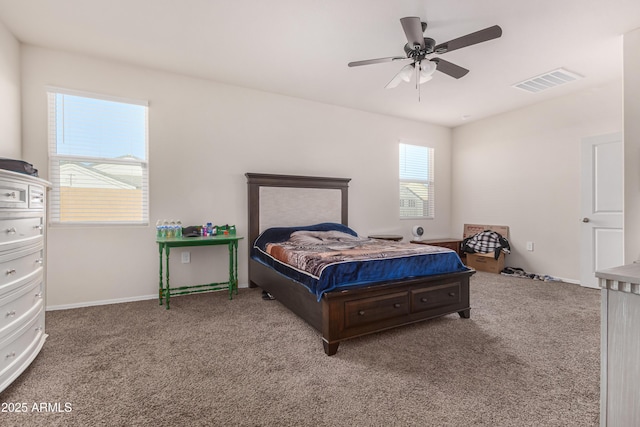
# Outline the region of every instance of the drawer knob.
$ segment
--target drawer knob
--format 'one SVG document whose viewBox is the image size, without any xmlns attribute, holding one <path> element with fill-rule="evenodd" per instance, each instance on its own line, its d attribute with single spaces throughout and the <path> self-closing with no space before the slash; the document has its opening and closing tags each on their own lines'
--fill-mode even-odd
<svg viewBox="0 0 640 427">
<path fill-rule="evenodd" d="M 5 357 L 7 359 L 13 358 L 16 357 L 16 353 L 14 352 L 10 352 L 12 353 L 8 353 Z"/>
<path fill-rule="evenodd" d="M 41 326 L 39 326 L 35 328 L 35 332 L 41 332 L 43 331 L 43 327 Z"/>
<path fill-rule="evenodd" d="M 400 303 L 396 303 L 392 306 L 395 308 L 400 308 L 401 306 L 401 304 Z"/>
<path fill-rule="evenodd" d="M 8 197 L 12 198 L 16 198 L 16 193 L 14 192 L 8 192 L 10 193 L 5 193 L 5 196 Z"/>
<path fill-rule="evenodd" d="M 42 266 L 43 262 L 43 260 L 41 257 L 39 260 L 38 258 L 35 262 L 38 264 L 41 264 Z"/>
<path fill-rule="evenodd" d="M 6 313 L 6 317 L 15 317 L 16 313 L 15 310 L 11 310 L 13 311 L 10 311 Z"/>
<path fill-rule="evenodd" d="M 7 234 L 15 234 L 17 231 L 15 227 L 12 227 L 6 230 Z"/>
<path fill-rule="evenodd" d="M 455 297 L 456 295 L 456 293 L 454 292 L 450 292 L 448 295 L 452 297 Z"/>
<path fill-rule="evenodd" d="M 10 269 L 6 271 L 6 274 L 7 276 L 12 275 L 16 273 L 16 270 L 14 269 Z"/>
<path fill-rule="evenodd" d="M 42 298 L 43 294 L 43 292 L 41 291 L 37 293 L 34 296 L 37 298 Z"/>
<path fill-rule="evenodd" d="M 365 312 L 364 310 L 360 310 L 359 312 L 358 310 L 358 315 L 362 316 L 366 313 Z"/>
<path fill-rule="evenodd" d="M 425 297 L 423 297 L 419 300 L 424 303 L 428 302 L 428 299 Z"/>
<path fill-rule="evenodd" d="M 41 224 L 34 226 L 34 229 L 41 230 L 43 230 L 43 225 Z"/>
</svg>

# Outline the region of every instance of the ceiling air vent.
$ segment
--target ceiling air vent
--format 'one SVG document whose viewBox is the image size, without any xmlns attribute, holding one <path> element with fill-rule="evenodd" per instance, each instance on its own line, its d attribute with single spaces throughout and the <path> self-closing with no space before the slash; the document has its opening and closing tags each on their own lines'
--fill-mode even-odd
<svg viewBox="0 0 640 427">
<path fill-rule="evenodd" d="M 549 72 L 526 80 L 513 85 L 513 87 L 532 93 L 536 93 L 583 78 L 583 76 L 573 73 L 561 68 Z"/>
</svg>

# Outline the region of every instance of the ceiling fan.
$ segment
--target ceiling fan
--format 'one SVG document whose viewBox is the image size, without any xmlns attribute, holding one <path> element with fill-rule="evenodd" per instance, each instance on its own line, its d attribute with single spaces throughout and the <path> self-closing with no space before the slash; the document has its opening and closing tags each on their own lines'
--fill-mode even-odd
<svg viewBox="0 0 640 427">
<path fill-rule="evenodd" d="M 424 37 L 424 32 L 427 27 L 427 22 L 421 22 L 419 17 L 406 17 L 400 19 L 401 24 L 408 42 L 404 47 L 406 56 L 397 56 L 350 62 L 347 66 L 352 67 L 387 62 L 406 60 L 412 60 L 410 64 L 404 66 L 384 88 L 396 88 L 402 81 L 409 82 L 413 74 L 416 73 L 416 86 L 430 80 L 436 70 L 458 79 L 466 75 L 469 70 L 445 60 L 432 56 L 442 54 L 465 47 L 498 38 L 503 34 L 500 26 L 495 25 L 437 45 L 432 38 Z"/>
</svg>

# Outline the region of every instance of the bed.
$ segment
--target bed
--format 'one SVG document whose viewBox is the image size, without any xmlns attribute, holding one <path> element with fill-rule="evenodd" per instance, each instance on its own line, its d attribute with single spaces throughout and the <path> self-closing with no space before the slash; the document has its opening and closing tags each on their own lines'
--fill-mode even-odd
<svg viewBox="0 0 640 427">
<path fill-rule="evenodd" d="M 249 254 L 249 286 L 261 288 L 321 333 L 325 353 L 330 356 L 336 354 L 340 342 L 352 338 L 457 312 L 461 318 L 470 318 L 469 279 L 475 270 L 456 267 L 454 272 L 437 272 L 426 276 L 363 281 L 347 286 L 327 286 L 320 289 L 311 289 L 302 283 L 299 276 L 293 279 L 285 272 L 256 255 L 260 236 L 264 241 L 264 234 L 299 229 L 315 231 L 318 226 L 323 230 L 330 224 L 328 229 L 344 226 L 340 231 L 350 232 L 348 226 L 348 186 L 351 179 L 247 173 L 248 192 Z M 267 246 L 262 242 L 260 249 Z"/>
</svg>

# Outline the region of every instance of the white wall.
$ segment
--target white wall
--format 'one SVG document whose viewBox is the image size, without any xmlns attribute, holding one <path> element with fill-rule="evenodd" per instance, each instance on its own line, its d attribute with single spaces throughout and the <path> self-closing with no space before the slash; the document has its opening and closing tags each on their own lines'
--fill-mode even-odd
<svg viewBox="0 0 640 427">
<path fill-rule="evenodd" d="M 148 100 L 150 107 L 150 214 L 152 227 L 85 228 L 53 227 L 49 229 L 47 306 L 56 306 L 157 295 L 158 271 L 158 253 L 154 240 L 156 219 L 181 219 L 186 225 L 207 222 L 236 224 L 240 234 L 245 234 L 247 227 L 245 172 L 277 173 L 322 176 L 350 177 L 350 225 L 360 233 L 388 232 L 404 234 L 409 239 L 411 227 L 416 224 L 424 226 L 429 237 L 447 236 L 450 229 L 450 129 L 231 86 L 194 78 L 30 46 L 22 46 L 24 151 L 47 178 L 47 114 L 45 84 L 117 96 Z M 435 220 L 420 222 L 398 220 L 398 138 L 436 147 L 437 211 Z M 179 250 L 171 269 L 172 284 L 210 281 L 215 272 L 206 260 L 218 256 L 219 272 L 226 273 L 225 252 L 220 248 L 192 250 L 192 265 L 179 265 Z M 241 286 L 247 283 L 247 241 L 240 244 L 239 279 Z"/>
<path fill-rule="evenodd" d="M 640 259 L 640 128 L 640 70 L 640 28 L 624 35 L 624 149 L 625 161 L 625 197 L 624 201 L 625 207 L 624 231 L 625 241 L 625 263 L 629 264 Z"/>
<path fill-rule="evenodd" d="M 622 131 L 622 81 L 616 81 L 600 88 L 565 96 L 459 127 L 453 130 L 452 167 L 452 232 L 461 236 L 463 223 L 509 225 L 512 254 L 507 256 L 505 265 L 523 268 L 527 271 L 577 281 L 580 277 L 580 150 L 582 137 Z M 534 241 L 534 252 L 526 251 L 526 241 Z"/>
<path fill-rule="evenodd" d="M 2 22 L 0 22 L 0 157 L 14 158 L 17 159 L 21 158 L 21 154 L 20 83 L 20 45 L 13 35 L 9 32 Z"/>
</svg>

